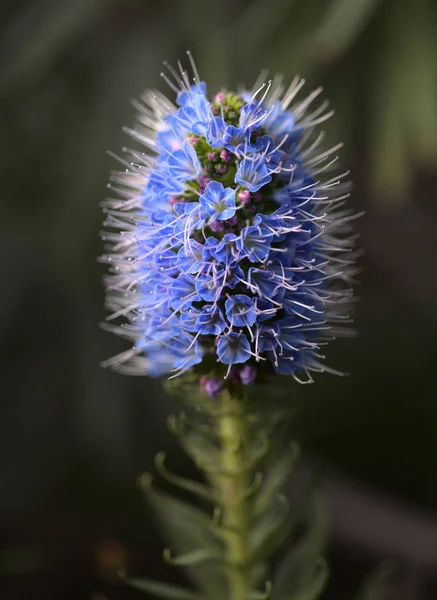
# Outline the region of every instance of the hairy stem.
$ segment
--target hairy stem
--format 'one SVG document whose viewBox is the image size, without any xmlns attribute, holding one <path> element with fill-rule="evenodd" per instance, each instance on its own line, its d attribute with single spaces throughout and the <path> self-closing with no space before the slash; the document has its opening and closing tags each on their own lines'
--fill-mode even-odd
<svg viewBox="0 0 437 600">
<path fill-rule="evenodd" d="M 250 580 L 248 560 L 248 528 L 249 524 L 248 503 L 246 496 L 249 475 L 246 470 L 247 432 L 247 416 L 244 412 L 244 405 L 241 399 L 231 397 L 229 393 L 225 392 L 220 397 L 222 408 L 218 423 L 222 474 L 218 481 L 220 488 L 224 533 L 227 560 L 229 589 L 228 600 L 245 600 L 250 590 Z"/>
</svg>

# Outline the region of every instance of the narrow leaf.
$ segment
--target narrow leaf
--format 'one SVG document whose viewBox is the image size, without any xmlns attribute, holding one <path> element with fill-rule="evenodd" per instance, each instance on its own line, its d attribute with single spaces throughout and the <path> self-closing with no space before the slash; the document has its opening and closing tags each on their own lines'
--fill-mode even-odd
<svg viewBox="0 0 437 600">
<path fill-rule="evenodd" d="M 273 585 L 272 600 L 315 600 L 323 590 L 328 575 L 328 571 L 324 560 L 320 558 L 323 553 L 326 539 L 325 530 L 326 519 L 323 500 L 318 493 L 313 496 L 311 506 L 312 510 L 306 534 L 296 548 L 292 549 L 285 557 L 279 567 Z"/>
<path fill-rule="evenodd" d="M 205 562 L 216 561 L 220 559 L 219 555 L 213 551 L 205 549 L 200 549 L 180 555 L 176 557 L 172 557 L 169 549 L 164 550 L 164 560 L 168 562 L 177 566 L 196 566 Z"/>
<path fill-rule="evenodd" d="M 259 515 L 264 513 L 269 507 L 271 503 L 275 500 L 287 481 L 299 456 L 299 447 L 293 444 L 289 449 L 282 453 L 273 464 L 267 466 L 266 470 L 267 472 L 264 482 L 259 491 L 254 502 L 254 516 Z"/>
<path fill-rule="evenodd" d="M 265 584 L 265 590 L 263 591 L 256 591 L 252 592 L 247 596 L 245 600 L 269 600 L 271 594 L 272 586 L 270 581 L 266 581 Z"/>
<path fill-rule="evenodd" d="M 252 551 L 252 556 L 254 561 L 262 561 L 270 556 L 282 543 L 287 538 L 295 524 L 296 517 L 290 514 L 288 502 L 285 497 L 279 496 L 277 502 L 277 506 L 272 506 L 258 521 L 254 521 L 251 528 L 250 546 Z"/>
<path fill-rule="evenodd" d="M 204 600 L 205 597 L 195 592 L 164 583 L 142 578 L 126 578 L 125 581 L 130 585 L 142 591 L 147 592 L 159 598 L 162 598 L 166 600 Z"/>
<path fill-rule="evenodd" d="M 211 517 L 197 508 L 154 489 L 148 480 L 146 475 L 142 477 L 142 486 L 147 500 L 157 517 L 164 535 L 172 552 L 177 556 L 184 555 L 202 550 L 212 553 L 219 559 L 223 556 L 223 546 L 212 532 L 211 523 Z M 225 577 L 220 567 L 209 562 L 205 562 L 201 564 L 183 566 L 187 575 L 196 586 L 212 598 L 220 600 L 226 595 L 226 582 Z"/>
<path fill-rule="evenodd" d="M 157 470 L 168 482 L 197 496 L 198 497 L 210 502 L 215 502 L 214 497 L 212 492 L 204 484 L 178 476 L 170 472 L 165 466 L 165 462 L 166 452 L 159 452 L 155 458 L 155 465 Z"/>
<path fill-rule="evenodd" d="M 353 600 L 385 600 L 389 587 L 389 583 L 393 573 L 393 569 L 388 566 L 384 566 L 379 569 L 365 581 L 363 585 L 356 595 L 355 595 Z"/>
</svg>

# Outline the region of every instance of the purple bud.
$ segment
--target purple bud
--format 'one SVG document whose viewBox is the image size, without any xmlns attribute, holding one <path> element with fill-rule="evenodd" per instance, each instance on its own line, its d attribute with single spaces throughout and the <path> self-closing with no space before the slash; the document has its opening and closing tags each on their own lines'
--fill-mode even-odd
<svg viewBox="0 0 437 600">
<path fill-rule="evenodd" d="M 222 174 L 226 173 L 228 169 L 227 165 L 222 164 L 218 164 L 215 169 L 218 174 Z"/>
<path fill-rule="evenodd" d="M 178 196 L 173 196 L 169 201 L 170 206 L 174 206 L 175 203 L 182 201 Z"/>
<path fill-rule="evenodd" d="M 251 203 L 252 196 L 250 192 L 246 190 L 242 190 L 238 195 L 238 198 L 243 204 L 247 206 L 248 205 Z"/>
<path fill-rule="evenodd" d="M 220 92 L 215 95 L 214 100 L 216 102 L 222 102 L 225 98 L 225 96 L 223 92 Z"/>
<path fill-rule="evenodd" d="M 230 218 L 226 220 L 226 222 L 229 226 L 233 226 L 237 224 L 238 220 L 236 215 L 235 215 Z"/>
<path fill-rule="evenodd" d="M 205 390 L 207 394 L 211 397 L 215 396 L 221 391 L 224 386 L 224 381 L 225 380 L 214 377 L 207 380 L 205 386 Z"/>
<path fill-rule="evenodd" d="M 223 149 L 220 154 L 220 158 L 226 163 L 229 163 L 232 159 L 232 154 L 229 150 L 225 149 Z"/>
<path fill-rule="evenodd" d="M 210 223 L 209 222 L 209 226 L 213 232 L 218 232 L 223 230 L 224 226 L 224 225 L 223 221 L 217 220 Z"/>
<path fill-rule="evenodd" d="M 199 140 L 196 137 L 192 136 L 191 136 L 187 138 L 188 142 L 192 145 L 193 145 Z"/>
<path fill-rule="evenodd" d="M 241 382 L 245 385 L 249 385 L 253 384 L 256 378 L 257 372 L 256 368 L 252 366 L 248 365 L 245 365 L 240 371 L 240 376 Z"/>
<path fill-rule="evenodd" d="M 205 175 L 201 175 L 198 180 L 200 187 L 205 188 L 210 181 L 210 178 Z"/>
<path fill-rule="evenodd" d="M 208 160 L 211 161 L 215 160 L 217 157 L 215 152 L 208 152 L 207 157 Z"/>
</svg>

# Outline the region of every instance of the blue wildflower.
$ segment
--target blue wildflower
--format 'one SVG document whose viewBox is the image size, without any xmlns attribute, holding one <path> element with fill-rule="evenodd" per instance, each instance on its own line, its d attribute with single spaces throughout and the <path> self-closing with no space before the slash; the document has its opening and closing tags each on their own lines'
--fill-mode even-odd
<svg viewBox="0 0 437 600">
<path fill-rule="evenodd" d="M 241 294 L 237 294 L 229 297 L 225 304 L 226 315 L 232 327 L 245 326 L 250 326 L 254 324 L 256 320 L 256 307 L 254 298 L 250 298 L 249 296 Z"/>
<path fill-rule="evenodd" d="M 196 153 L 188 141 L 184 141 L 181 146 L 181 148 L 177 150 L 168 157 L 168 170 L 170 177 L 178 182 L 197 178 L 200 174 L 201 170 L 201 165 Z"/>
<path fill-rule="evenodd" d="M 170 69 L 174 82 L 163 76 L 177 93 L 176 106 L 156 92 L 146 95 L 142 129 L 129 131 L 142 148 L 127 151 L 128 170 L 114 174 L 109 187 L 117 197 L 106 201 L 107 252 L 101 259 L 109 264 L 107 279 L 107 303 L 113 323 L 106 327 L 132 340 L 133 347 L 106 363 L 123 372 L 174 377 L 188 371 L 195 372 L 208 395 L 214 396 L 226 385 L 250 385 L 262 374 L 290 374 L 299 381 L 312 382 L 311 371 L 333 371 L 324 364 L 320 346 L 343 332 L 342 325 L 348 321 L 354 268 L 352 212 L 343 206 L 348 187 L 340 181 L 343 176 L 323 177 L 333 163 L 332 150 L 318 150 L 323 136 L 312 131 L 330 114 L 323 114 L 324 107 L 310 109 L 317 92 L 302 100 L 296 99 L 303 83 L 296 79 L 284 94 L 280 83 L 266 84 L 254 92 L 221 92 L 209 101 L 205 84 L 196 77 L 193 86 L 184 70 L 178 76 Z"/>
<path fill-rule="evenodd" d="M 244 158 L 241 162 L 235 177 L 235 181 L 246 188 L 251 192 L 256 192 L 271 181 L 272 178 L 266 165 L 264 157 L 262 154 L 251 158 Z"/>
<path fill-rule="evenodd" d="M 232 188 L 225 188 L 220 182 L 214 181 L 210 181 L 207 186 L 204 193 L 200 197 L 200 203 L 210 217 L 210 221 L 221 220 L 226 220 L 232 218 L 235 214 L 236 210 L 235 197 L 235 190 Z"/>
<path fill-rule="evenodd" d="M 217 347 L 217 356 L 221 362 L 227 365 L 232 365 L 240 363 L 245 363 L 250 357 L 250 346 L 249 342 L 244 334 L 231 332 L 228 335 L 220 337 Z"/>
</svg>

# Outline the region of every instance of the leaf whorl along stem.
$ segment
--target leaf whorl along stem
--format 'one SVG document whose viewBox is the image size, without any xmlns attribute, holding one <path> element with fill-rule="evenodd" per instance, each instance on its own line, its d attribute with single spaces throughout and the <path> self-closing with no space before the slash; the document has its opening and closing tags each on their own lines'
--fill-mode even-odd
<svg viewBox="0 0 437 600">
<path fill-rule="evenodd" d="M 206 512 L 155 491 L 148 478 L 143 487 L 147 496 L 167 532 L 171 548 L 165 552 L 165 559 L 184 568 L 192 581 L 208 598 L 220 600 L 241 600 L 269 596 L 270 584 L 265 582 L 266 562 L 292 529 L 295 520 L 291 517 L 287 501 L 281 492 L 296 459 L 296 452 L 290 448 L 277 452 L 274 440 L 281 436 L 277 426 L 278 422 L 283 423 L 287 415 L 274 410 L 260 414 L 256 411 L 254 400 L 224 390 L 213 399 L 199 393 L 198 387 L 185 380 L 185 385 L 177 390 L 190 407 L 187 413 L 169 417 L 169 428 L 204 476 L 204 482 L 194 481 L 172 474 L 165 465 L 165 453 L 158 453 L 155 462 L 158 472 L 170 483 L 196 496 L 203 509 L 209 505 L 210 509 Z M 197 532 L 191 540 L 193 527 Z M 266 591 L 255 591 L 264 586 Z"/>
</svg>

